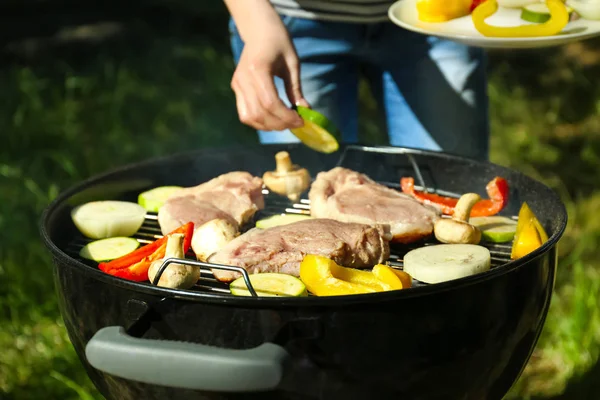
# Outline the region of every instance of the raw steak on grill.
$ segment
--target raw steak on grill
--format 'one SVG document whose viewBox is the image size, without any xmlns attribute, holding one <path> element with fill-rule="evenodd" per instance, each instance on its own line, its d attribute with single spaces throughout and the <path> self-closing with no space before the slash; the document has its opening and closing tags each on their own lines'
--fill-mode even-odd
<svg viewBox="0 0 600 400">
<path fill-rule="evenodd" d="M 160 209 L 158 215 L 158 220 L 162 233 L 166 234 L 189 222 L 193 222 L 196 228 L 213 219 L 222 219 L 231 223 L 236 229 L 251 219 L 257 211 L 264 208 L 264 198 L 262 192 L 263 182 L 261 178 L 253 176 L 247 172 L 236 171 L 221 175 L 198 186 L 182 189 L 173 194 Z"/>
<path fill-rule="evenodd" d="M 311 215 L 317 218 L 328 218 L 344 222 L 352 222 L 366 224 L 388 224 L 393 237 L 392 242 L 408 243 L 416 241 L 432 234 L 435 221 L 441 216 L 441 212 L 432 206 L 424 205 L 408 195 L 382 185 L 374 181 L 367 176 L 352 170 L 340 167 L 336 167 L 329 171 L 319 173 L 313 183 L 309 192 Z"/>
<path fill-rule="evenodd" d="M 388 225 L 375 226 L 352 223 L 344 223 L 328 219 L 309 219 L 263 230 L 255 228 L 237 237 L 211 256 L 208 261 L 212 263 L 230 265 L 242 267 L 251 273 L 278 272 L 298 277 L 300 264 L 305 254 L 313 254 L 327 256 L 342 266 L 358 268 L 372 266 L 386 261 L 389 256 L 389 241 L 391 237 Z M 214 276 L 219 280 L 229 282 L 240 276 L 237 272 L 213 269 Z"/>
</svg>

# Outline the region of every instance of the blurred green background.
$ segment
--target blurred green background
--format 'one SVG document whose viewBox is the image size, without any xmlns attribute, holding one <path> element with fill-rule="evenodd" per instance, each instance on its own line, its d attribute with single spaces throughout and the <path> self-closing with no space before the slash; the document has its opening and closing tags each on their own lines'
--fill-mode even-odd
<svg viewBox="0 0 600 400">
<path fill-rule="evenodd" d="M 37 220 L 44 207 L 61 191 L 85 177 L 137 160 L 205 146 L 257 141 L 253 131 L 239 124 L 229 83 L 233 69 L 228 41 L 226 10 L 219 0 L 147 0 L 88 2 L 61 0 L 17 0 L 0 4 L 0 286 L 0 399 L 100 399 L 71 348 L 59 314 L 51 277 L 51 262 L 37 234 Z M 559 272 L 549 317 L 540 341 L 528 367 L 507 398 L 516 399 L 600 399 L 600 315 L 598 311 L 600 288 L 600 263 L 597 250 L 600 234 L 600 158 L 600 40 L 589 41 L 550 49 L 509 52 L 490 51 L 489 90 L 492 124 L 492 161 L 521 171 L 552 186 L 567 204 L 570 222 L 560 246 Z M 361 139 L 367 143 L 385 143 L 368 87 L 361 87 Z"/>
</svg>

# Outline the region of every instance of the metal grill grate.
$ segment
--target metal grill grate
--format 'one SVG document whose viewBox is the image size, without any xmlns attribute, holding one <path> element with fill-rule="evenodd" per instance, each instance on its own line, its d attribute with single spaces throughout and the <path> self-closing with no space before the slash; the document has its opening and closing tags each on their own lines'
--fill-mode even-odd
<svg viewBox="0 0 600 400">
<path fill-rule="evenodd" d="M 298 202 L 293 203 L 278 195 L 271 193 L 264 188 L 265 202 L 265 208 L 257 213 L 252 223 L 243 230 L 246 230 L 254 226 L 254 221 L 278 214 L 310 214 L 310 205 L 308 199 L 302 199 Z M 191 290 L 199 290 L 220 293 L 229 294 L 228 284 L 217 281 L 208 266 L 215 268 L 215 265 L 203 263 L 196 263 L 201 269 L 201 276 L 198 282 Z M 143 225 L 134 236 L 142 246 L 162 237 L 156 213 L 148 213 Z M 391 244 L 390 249 L 390 256 L 387 262 L 389 266 L 399 269 L 403 268 L 403 257 L 409 251 L 418 247 L 439 244 L 431 238 L 430 240 L 407 245 Z M 485 242 L 479 243 L 490 250 L 492 269 L 510 262 L 511 243 L 498 244 Z M 68 245 L 65 250 L 68 255 L 90 266 L 97 267 L 98 263 L 80 257 L 79 252 L 86 244 L 93 241 L 79 234 Z M 413 287 L 426 285 L 415 280 Z M 186 258 L 190 260 L 195 260 L 192 254 L 188 254 Z"/>
<path fill-rule="evenodd" d="M 265 201 L 265 208 L 256 213 L 253 220 L 246 226 L 242 228 L 242 232 L 246 231 L 254 226 L 257 220 L 278 214 L 299 214 L 310 215 L 310 201 L 304 198 L 296 202 L 291 202 L 285 197 L 270 193 L 267 189 L 263 189 Z M 211 269 L 232 269 L 242 274 L 252 295 L 256 295 L 251 285 L 247 272 L 240 267 L 222 266 L 207 263 L 197 262 L 192 253 L 185 255 L 190 264 L 201 268 L 201 275 L 199 281 L 191 290 L 198 290 L 226 294 L 230 293 L 228 285 L 215 279 Z M 458 194 L 426 187 L 421 171 L 412 154 L 402 149 L 392 148 L 379 148 L 360 146 L 348 146 L 340 158 L 338 165 L 343 166 L 348 150 L 362 152 L 374 152 L 403 155 L 409 158 L 416 180 L 419 185 L 415 185 L 415 189 L 433 192 L 446 196 L 460 197 Z M 390 256 L 386 265 L 402 270 L 403 266 L 403 258 L 407 252 L 419 247 L 440 244 L 432 238 L 428 240 L 407 245 L 395 244 L 390 244 Z M 162 237 L 156 213 L 148 213 L 143 225 L 134 236 L 142 246 Z M 487 247 L 491 254 L 491 268 L 496 268 L 510 262 L 511 242 L 500 244 L 482 241 L 480 245 Z M 65 252 L 70 256 L 92 267 L 97 267 L 98 263 L 82 258 L 79 254 L 80 250 L 92 240 L 79 234 L 65 247 Z M 166 260 L 156 278 L 157 282 L 168 263 L 176 261 L 176 259 Z M 427 284 L 413 280 L 413 287 L 423 286 Z M 395 185 L 386 184 L 391 187 Z M 151 285 L 150 281 L 145 283 Z M 511 217 L 516 220 L 516 216 Z"/>
</svg>

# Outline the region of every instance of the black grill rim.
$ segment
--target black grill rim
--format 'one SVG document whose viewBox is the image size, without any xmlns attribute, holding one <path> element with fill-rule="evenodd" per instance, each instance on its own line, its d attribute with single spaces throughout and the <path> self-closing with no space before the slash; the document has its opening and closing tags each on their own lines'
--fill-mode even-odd
<svg viewBox="0 0 600 400">
<path fill-rule="evenodd" d="M 482 273 L 446 282 L 403 290 L 353 295 L 320 297 L 316 296 L 300 297 L 244 297 L 211 292 L 170 289 L 125 280 L 107 274 L 69 256 L 51 240 L 48 230 L 50 219 L 62 203 L 75 194 L 112 175 L 165 162 L 175 157 L 185 158 L 201 156 L 202 152 L 213 151 L 217 148 L 206 148 L 163 157 L 153 158 L 123 166 L 89 178 L 62 192 L 43 212 L 39 222 L 39 227 L 41 238 L 54 257 L 55 269 L 61 264 L 72 268 L 81 273 L 91 274 L 95 279 L 136 292 L 184 300 L 234 306 L 244 306 L 262 308 L 298 307 L 347 306 L 358 304 L 370 304 L 409 298 L 429 296 L 448 291 L 455 290 L 502 276 L 524 267 L 534 260 L 543 256 L 553 248 L 565 231 L 567 223 L 567 212 L 565 206 L 554 191 L 544 184 L 526 176 L 526 178 L 545 188 L 560 205 L 562 211 L 558 230 L 552 234 L 544 245 L 524 257 Z M 444 153 L 418 149 L 404 148 L 410 154 L 465 161 L 480 165 L 491 165 L 512 174 L 516 172 L 505 167 Z M 292 149 L 299 145 L 263 145 L 262 148 L 271 148 L 279 150 Z M 383 149 L 398 149 L 398 147 L 386 146 L 372 146 Z M 226 148 L 231 150 L 236 148 L 243 149 L 240 145 Z"/>
</svg>

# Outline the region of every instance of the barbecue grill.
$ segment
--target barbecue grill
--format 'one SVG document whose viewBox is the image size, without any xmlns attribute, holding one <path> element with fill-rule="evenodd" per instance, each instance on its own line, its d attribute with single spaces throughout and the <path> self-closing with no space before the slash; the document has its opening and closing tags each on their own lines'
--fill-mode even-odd
<svg viewBox="0 0 600 400">
<path fill-rule="evenodd" d="M 247 398 L 319 399 L 409 398 L 414 399 L 501 399 L 519 375 L 535 346 L 549 307 L 557 261 L 556 245 L 566 226 L 566 210 L 554 192 L 530 178 L 509 169 L 441 153 L 390 147 L 342 146 L 341 156 L 318 154 L 298 145 L 274 145 L 251 148 L 209 149 L 131 165 L 88 180 L 64 192 L 43 213 L 41 233 L 54 258 L 54 273 L 61 309 L 71 341 L 95 385 L 109 399 L 204 399 Z M 499 175 L 509 180 L 511 201 L 501 214 L 514 217 L 523 201 L 527 201 L 550 234 L 549 242 L 518 261 L 510 261 L 511 244 L 483 243 L 492 253 L 492 268 L 488 272 L 432 286 L 416 282 L 412 288 L 391 292 L 335 297 L 275 298 L 256 296 L 245 269 L 198 262 L 189 254 L 185 260 L 166 259 L 155 281 L 171 261 L 184 262 L 202 269 L 201 280 L 190 290 L 169 289 L 117 279 L 98 270 L 96 263 L 81 258 L 78 251 L 88 242 L 71 223 L 69 213 L 74 206 L 88 201 L 104 199 L 134 200 L 139 192 L 160 185 L 191 186 L 232 170 L 245 170 L 257 176 L 273 168 L 275 152 L 285 150 L 314 177 L 317 172 L 339 165 L 361 172 L 390 187 L 399 188 L 400 176 L 414 176 L 419 189 L 456 197 L 465 192 L 481 192 L 490 179 Z M 256 214 L 254 220 L 281 213 L 310 214 L 310 205 L 305 196 L 295 203 L 264 188 L 265 208 Z M 234 269 L 244 276 L 252 297 L 232 297 L 226 284 L 216 281 L 210 269 Z M 150 213 L 135 237 L 142 245 L 162 237 L 156 214 Z M 388 265 L 401 269 L 403 255 L 412 248 L 434 244 L 433 240 L 406 245 L 392 244 Z"/>
</svg>

